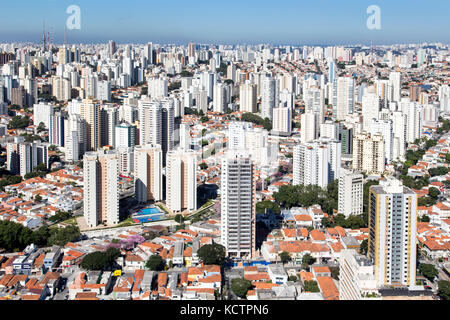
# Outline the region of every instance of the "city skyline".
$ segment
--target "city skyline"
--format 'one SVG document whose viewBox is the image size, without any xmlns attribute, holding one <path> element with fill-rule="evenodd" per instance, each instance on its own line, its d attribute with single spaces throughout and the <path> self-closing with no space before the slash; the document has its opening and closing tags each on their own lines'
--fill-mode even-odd
<svg viewBox="0 0 450 320">
<path fill-rule="evenodd" d="M 42 41 L 42 28 L 45 20 L 46 32 L 53 32 L 53 43 L 64 43 L 64 28 L 70 15 L 66 11 L 69 6 L 76 5 L 80 7 L 81 19 L 80 30 L 66 30 L 67 43 L 104 43 L 113 38 L 117 43 L 143 43 L 150 41 L 161 43 L 185 44 L 191 41 L 199 43 L 234 44 L 254 44 L 265 43 L 277 45 L 288 45 L 381 44 L 436 42 L 448 42 L 450 38 L 446 30 L 450 30 L 450 23 L 444 14 L 450 10 L 450 4 L 432 0 L 427 7 L 423 7 L 419 1 L 398 1 L 394 3 L 387 1 L 348 1 L 341 3 L 326 0 L 313 3 L 302 1 L 283 0 L 275 7 L 268 7 L 269 1 L 258 2 L 258 7 L 253 3 L 239 3 L 233 0 L 225 6 L 218 3 L 211 3 L 202 0 L 187 4 L 177 0 L 169 4 L 163 3 L 142 3 L 132 0 L 127 3 L 130 10 L 122 10 L 117 1 L 92 3 L 82 0 L 77 2 L 48 0 L 36 3 L 26 0 L 24 9 L 23 4 L 8 3 L 9 10 L 3 10 L 0 14 L 0 42 L 29 42 L 38 43 Z M 371 4 L 380 7 L 381 19 L 381 30 L 368 30 L 366 23 L 370 16 L 366 11 Z M 20 9 L 21 15 L 19 19 L 10 13 Z M 418 22 L 422 19 L 428 21 L 426 27 Z M 137 6 L 142 9 L 131 13 L 131 9 Z"/>
</svg>

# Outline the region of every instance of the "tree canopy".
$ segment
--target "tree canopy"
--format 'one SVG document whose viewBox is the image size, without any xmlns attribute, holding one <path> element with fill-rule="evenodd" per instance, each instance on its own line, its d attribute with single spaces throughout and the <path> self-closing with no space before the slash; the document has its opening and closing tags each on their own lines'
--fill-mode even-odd
<svg viewBox="0 0 450 320">
<path fill-rule="evenodd" d="M 242 298 L 246 297 L 248 290 L 250 290 L 253 286 L 252 287 L 252 282 L 248 280 L 240 278 L 236 278 L 231 280 L 231 290 L 238 296 Z"/>
<path fill-rule="evenodd" d="M 282 263 L 286 263 L 287 262 L 291 259 L 289 253 L 284 251 L 280 253 L 279 256 Z"/>
<path fill-rule="evenodd" d="M 14 116 L 9 123 L 8 126 L 9 129 L 22 129 L 27 128 L 30 122 L 30 118 L 27 116 L 21 117 L 23 116 Z"/>
<path fill-rule="evenodd" d="M 442 299 L 446 300 L 450 300 L 450 281 L 445 281 L 443 280 L 438 282 L 438 294 Z"/>
<path fill-rule="evenodd" d="M 361 254 L 366 255 L 368 251 L 368 240 L 366 239 L 364 239 L 360 245 L 360 250 L 359 250 Z"/>
<path fill-rule="evenodd" d="M 337 210 L 338 198 L 338 179 L 328 184 L 327 188 L 323 189 L 315 185 L 306 185 L 308 186 L 299 185 L 295 186 L 291 185 L 280 186 L 279 192 L 275 192 L 273 196 L 276 202 L 280 207 L 291 208 L 295 206 L 308 207 L 315 204 L 319 204 L 323 211 L 331 214 L 333 210 Z"/>
<path fill-rule="evenodd" d="M 163 260 L 160 255 L 152 255 L 147 261 L 145 267 L 153 271 L 160 271 L 164 269 L 164 264 Z"/>
<path fill-rule="evenodd" d="M 201 247 L 197 252 L 200 259 L 207 265 L 221 265 L 225 262 L 226 256 L 225 247 L 219 244 L 209 244 Z"/>
<path fill-rule="evenodd" d="M 281 210 L 279 205 L 275 202 L 271 201 L 266 201 L 258 202 L 256 205 L 256 214 L 264 214 L 267 208 L 268 209 L 272 211 L 272 212 L 276 214 L 280 214 Z"/>
<path fill-rule="evenodd" d="M 309 280 L 311 281 L 306 280 L 304 283 L 304 287 L 305 291 L 310 292 L 320 292 L 320 290 L 318 286 L 318 283 L 314 280 Z"/>
<path fill-rule="evenodd" d="M 0 248 L 3 248 L 8 251 L 17 251 L 22 250 L 27 246 L 33 243 L 38 246 L 49 246 L 56 245 L 63 246 L 68 242 L 77 241 L 81 235 L 78 227 L 72 226 L 68 226 L 64 228 L 54 228 L 50 229 L 46 225 L 34 231 L 17 223 L 9 221 L 0 221 Z"/>
<path fill-rule="evenodd" d="M 99 251 L 90 253 L 86 255 L 83 259 L 81 263 L 81 268 L 89 270 L 104 270 L 110 268 L 108 267 L 113 267 L 114 262 L 120 255 L 120 249 L 110 247 L 104 252 Z"/>
<path fill-rule="evenodd" d="M 255 114 L 251 113 L 247 112 L 249 113 L 244 113 L 241 118 L 242 121 L 250 122 L 255 124 L 258 125 L 262 125 L 264 128 L 265 129 L 269 131 L 272 130 L 272 124 L 269 118 L 266 118 L 264 119 L 259 116 Z"/>
<path fill-rule="evenodd" d="M 435 280 L 434 279 L 438 274 L 438 272 L 434 265 L 430 264 L 420 264 L 419 266 L 419 270 L 423 275 L 425 277 L 431 281 Z"/>
<path fill-rule="evenodd" d="M 31 243 L 32 233 L 31 229 L 24 227 L 23 225 L 5 220 L 6 221 L 0 221 L 0 248 L 3 248 L 8 251 L 18 251 L 22 250 Z"/>
</svg>

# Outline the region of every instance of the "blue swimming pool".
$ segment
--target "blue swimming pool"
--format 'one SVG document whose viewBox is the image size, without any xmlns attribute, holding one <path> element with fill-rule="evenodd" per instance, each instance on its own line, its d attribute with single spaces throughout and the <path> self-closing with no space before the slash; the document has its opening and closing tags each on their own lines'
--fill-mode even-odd
<svg viewBox="0 0 450 320">
<path fill-rule="evenodd" d="M 152 207 L 153 208 L 147 208 L 143 209 L 138 212 L 137 211 L 137 215 L 141 216 L 142 215 L 159 214 L 161 214 L 162 213 L 160 209 Z"/>
<path fill-rule="evenodd" d="M 163 214 L 157 214 L 153 215 L 145 216 L 134 217 L 133 220 L 136 223 L 144 223 L 148 222 L 157 221 L 161 220 L 165 218 L 165 215 Z"/>
<path fill-rule="evenodd" d="M 142 223 L 154 221 L 164 220 L 166 216 L 167 215 L 158 208 L 154 207 L 149 207 L 139 211 L 132 215 L 133 221 L 136 223 Z"/>
</svg>

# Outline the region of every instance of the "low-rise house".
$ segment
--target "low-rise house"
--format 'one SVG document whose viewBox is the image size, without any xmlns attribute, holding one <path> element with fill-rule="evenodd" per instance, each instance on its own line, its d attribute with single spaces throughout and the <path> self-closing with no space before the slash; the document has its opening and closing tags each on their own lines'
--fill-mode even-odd
<svg viewBox="0 0 450 320">
<path fill-rule="evenodd" d="M 283 284 L 287 282 L 288 280 L 288 276 L 282 264 L 271 264 L 269 265 L 268 266 L 268 274 L 273 284 L 274 283 L 279 284 Z"/>
</svg>

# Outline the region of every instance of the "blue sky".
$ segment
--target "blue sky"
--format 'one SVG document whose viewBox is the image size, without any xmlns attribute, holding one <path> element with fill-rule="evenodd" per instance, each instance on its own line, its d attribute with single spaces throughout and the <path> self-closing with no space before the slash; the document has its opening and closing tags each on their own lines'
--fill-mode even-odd
<svg viewBox="0 0 450 320">
<path fill-rule="evenodd" d="M 437 42 L 450 43 L 450 0 L 291 0 L 229 0 L 225 1 L 203 0 L 74 0 L 22 0 L 3 3 L 0 12 L 0 42 L 22 41 L 39 42 L 42 38 L 42 24 L 45 19 L 48 28 L 52 27 L 55 43 L 62 43 L 65 23 L 70 14 L 65 13 L 69 5 L 78 5 L 81 10 L 81 30 L 67 30 L 68 43 L 92 43 L 105 42 L 111 39 L 119 43 L 134 43 L 152 41 L 156 43 L 172 43 L 181 44 L 193 41 L 198 43 L 247 44 L 265 43 L 280 44 L 341 44 L 370 43 L 379 44 Z M 369 5 L 378 5 L 381 10 L 381 30 L 368 30 L 366 26 L 368 15 L 365 11 Z"/>
</svg>

